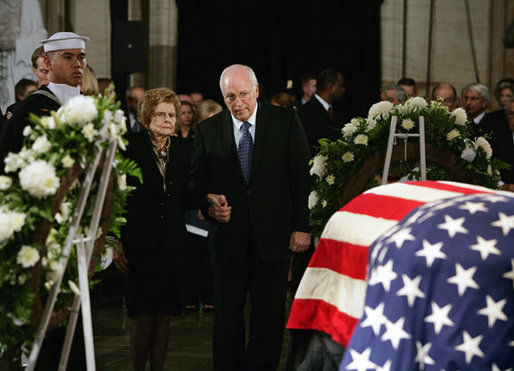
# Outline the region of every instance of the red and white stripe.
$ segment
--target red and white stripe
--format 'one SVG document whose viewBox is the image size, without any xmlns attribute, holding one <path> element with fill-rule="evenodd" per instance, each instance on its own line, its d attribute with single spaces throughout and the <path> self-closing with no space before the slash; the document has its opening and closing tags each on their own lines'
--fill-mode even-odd
<svg viewBox="0 0 514 371">
<path fill-rule="evenodd" d="M 301 281 L 292 306 L 287 326 L 290 329 L 304 329 L 317 330 L 330 334 L 333 340 L 347 347 L 354 329 L 363 312 L 365 299 L 368 258 L 368 248 L 379 236 L 394 226 L 412 210 L 428 202 L 469 194 L 495 192 L 487 188 L 454 182 L 438 181 L 416 181 L 418 182 L 395 183 L 373 188 L 355 198 L 332 216 L 325 227 L 320 240 Z"/>
</svg>

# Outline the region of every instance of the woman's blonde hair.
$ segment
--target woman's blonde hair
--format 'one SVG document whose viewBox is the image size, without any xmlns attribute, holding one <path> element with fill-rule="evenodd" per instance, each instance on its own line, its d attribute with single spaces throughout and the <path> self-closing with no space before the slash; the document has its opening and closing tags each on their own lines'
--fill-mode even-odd
<svg viewBox="0 0 514 371">
<path fill-rule="evenodd" d="M 191 132 L 190 134 L 192 135 L 196 129 L 197 125 L 197 124 L 194 107 L 193 104 L 187 101 L 182 100 L 181 102 L 180 100 L 181 107 L 186 105 L 190 107 L 193 114 L 192 122 L 191 127 Z M 180 111 L 179 112 L 176 123 L 175 128 L 175 134 L 179 135 L 179 136 L 183 135 L 181 133 L 182 121 Z"/>
<path fill-rule="evenodd" d="M 99 87 L 95 72 L 93 68 L 86 64 L 83 77 L 80 85 L 80 89 L 83 95 L 87 95 L 90 96 L 99 94 Z"/>
<path fill-rule="evenodd" d="M 196 120 L 197 124 L 201 122 L 207 118 L 213 115 L 222 111 L 222 106 L 213 100 L 209 99 L 207 99 L 203 101 L 197 106 L 196 113 Z"/>
<path fill-rule="evenodd" d="M 177 118 L 177 122 L 179 120 L 180 112 L 180 102 L 176 94 L 168 88 L 162 87 L 160 88 L 152 89 L 146 91 L 143 97 L 138 104 L 138 119 L 143 128 L 147 129 L 152 121 L 153 116 L 155 112 L 155 108 L 158 104 L 163 103 L 171 103 L 174 105 Z"/>
</svg>

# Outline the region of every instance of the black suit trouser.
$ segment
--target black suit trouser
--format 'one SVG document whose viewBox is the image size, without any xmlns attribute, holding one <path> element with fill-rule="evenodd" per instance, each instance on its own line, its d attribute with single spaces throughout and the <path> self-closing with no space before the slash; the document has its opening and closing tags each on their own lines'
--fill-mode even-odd
<svg viewBox="0 0 514 371">
<path fill-rule="evenodd" d="M 263 261 L 258 252 L 253 233 L 249 234 L 246 249 L 246 258 L 244 262 L 230 266 L 220 267 L 213 261 L 215 309 L 213 345 L 214 369 L 218 371 L 247 370 L 276 370 L 279 365 L 283 334 L 285 325 L 285 301 L 289 263 L 288 257 L 276 262 L 269 262 Z M 249 292 L 251 310 L 249 324 L 248 344 L 246 346 L 245 318 L 244 313 L 245 303 Z"/>
</svg>

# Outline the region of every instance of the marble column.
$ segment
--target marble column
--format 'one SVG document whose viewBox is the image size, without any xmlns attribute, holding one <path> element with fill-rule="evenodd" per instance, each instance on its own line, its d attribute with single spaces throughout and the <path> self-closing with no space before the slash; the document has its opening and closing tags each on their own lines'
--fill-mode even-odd
<svg viewBox="0 0 514 371">
<path fill-rule="evenodd" d="M 175 90 L 176 86 L 177 43 L 177 29 L 178 9 L 174 0 L 150 0 L 149 5 L 149 36 L 147 77 L 146 84 L 147 88 L 166 87 Z"/>
<path fill-rule="evenodd" d="M 95 70 L 97 77 L 105 77 L 109 78 L 111 75 L 111 25 L 109 0 L 90 0 L 86 1 L 74 0 L 69 0 L 69 6 L 70 22 L 74 32 L 89 37 L 90 41 L 86 44 L 87 60 L 88 64 Z"/>
</svg>

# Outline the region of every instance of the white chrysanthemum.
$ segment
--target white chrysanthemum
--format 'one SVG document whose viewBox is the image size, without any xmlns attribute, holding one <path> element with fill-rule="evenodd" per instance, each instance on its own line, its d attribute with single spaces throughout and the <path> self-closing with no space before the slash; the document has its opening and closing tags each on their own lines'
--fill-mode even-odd
<svg viewBox="0 0 514 371">
<path fill-rule="evenodd" d="M 367 121 L 367 127 L 366 131 L 370 131 L 375 128 L 377 123 L 376 120 L 368 118 Z"/>
<path fill-rule="evenodd" d="M 308 200 L 308 208 L 311 209 L 315 207 L 317 205 L 318 201 L 318 197 L 317 192 L 313 190 L 309 195 Z"/>
<path fill-rule="evenodd" d="M 346 138 L 352 137 L 350 136 L 357 131 L 357 127 L 352 123 L 347 123 L 342 129 L 343 136 Z"/>
<path fill-rule="evenodd" d="M 402 104 L 398 104 L 396 107 L 397 110 L 400 115 L 405 113 L 408 112 L 409 108 L 408 106 Z"/>
<path fill-rule="evenodd" d="M 490 159 L 492 156 L 493 151 L 492 150 L 490 143 L 484 138 L 482 137 L 478 137 L 475 142 L 475 146 L 478 148 L 482 148 L 484 150 L 486 157 L 486 159 Z"/>
<path fill-rule="evenodd" d="M 25 224 L 26 217 L 26 213 L 16 212 L 11 212 L 10 215 L 10 226 L 13 230 L 15 232 L 19 232 Z"/>
<path fill-rule="evenodd" d="M 23 136 L 27 137 L 32 131 L 32 129 L 30 125 L 29 125 L 25 126 L 25 127 L 23 131 Z"/>
<path fill-rule="evenodd" d="M 460 136 L 460 132 L 456 129 L 454 129 L 447 133 L 447 140 L 450 141 L 451 141 Z"/>
<path fill-rule="evenodd" d="M 57 112 L 61 120 L 73 126 L 82 127 L 96 118 L 98 114 L 98 110 L 97 109 L 93 98 L 89 96 L 79 95 L 72 98 L 63 106 Z"/>
<path fill-rule="evenodd" d="M 55 129 L 56 125 L 56 123 L 53 117 L 51 116 L 45 116 L 40 119 L 41 126 L 42 126 L 45 128 L 51 129 Z"/>
<path fill-rule="evenodd" d="M 96 134 L 97 136 L 98 131 L 95 129 L 93 124 L 92 123 L 88 123 L 82 128 L 81 132 L 89 142 L 93 142 L 95 137 Z"/>
<path fill-rule="evenodd" d="M 349 152 L 345 152 L 342 156 L 342 160 L 345 162 L 350 162 L 354 160 L 354 154 L 352 152 L 348 151 Z"/>
<path fill-rule="evenodd" d="M 47 196 L 55 194 L 55 193 L 58 188 L 60 183 L 59 179 L 56 175 L 55 168 L 44 160 L 39 160 L 30 164 L 20 171 L 19 176 L 21 186 L 33 196 L 39 198 L 43 198 Z"/>
<path fill-rule="evenodd" d="M 117 177 L 117 182 L 119 190 L 121 191 L 125 190 L 127 186 L 126 179 L 126 174 L 122 174 Z"/>
<path fill-rule="evenodd" d="M 23 245 L 17 255 L 17 263 L 21 265 L 22 265 L 23 268 L 27 268 L 31 267 L 35 265 L 39 259 L 39 251 L 31 246 Z"/>
<path fill-rule="evenodd" d="M 25 161 L 17 154 L 10 152 L 7 156 L 4 161 L 5 165 L 4 169 L 6 173 L 14 172 L 21 168 L 25 165 Z"/>
<path fill-rule="evenodd" d="M 403 120 L 401 126 L 406 130 L 411 130 L 414 126 L 415 125 L 414 121 L 408 118 Z"/>
<path fill-rule="evenodd" d="M 38 137 L 34 142 L 32 146 L 32 150 L 38 153 L 47 153 L 51 148 L 51 144 L 50 142 L 45 135 L 44 136 Z"/>
<path fill-rule="evenodd" d="M 465 126 L 468 120 L 467 115 L 464 109 L 462 108 L 458 108 L 451 112 L 451 116 L 455 117 L 455 124 L 461 126 Z"/>
<path fill-rule="evenodd" d="M 67 154 L 61 159 L 61 163 L 64 168 L 69 168 L 73 166 L 75 162 L 75 160 L 68 154 Z"/>
<path fill-rule="evenodd" d="M 413 97 L 409 99 L 405 102 L 405 106 L 409 108 L 409 110 L 413 110 L 415 111 L 419 109 L 422 109 L 428 106 L 428 104 L 424 98 L 420 97 Z"/>
<path fill-rule="evenodd" d="M 69 218 L 71 203 L 69 202 L 62 202 L 60 206 L 59 212 L 55 214 L 55 220 L 60 224 L 67 220 Z"/>
<path fill-rule="evenodd" d="M 79 287 L 72 281 L 70 280 L 69 279 L 68 284 L 72 292 L 79 296 L 80 296 L 80 291 Z"/>
<path fill-rule="evenodd" d="M 0 211 L 0 243 L 2 243 L 12 237 L 14 233 L 14 231 L 11 224 L 11 217 L 10 212 L 5 212 L 1 210 Z"/>
<path fill-rule="evenodd" d="M 326 181 L 328 185 L 333 185 L 335 181 L 335 176 L 331 174 L 326 177 Z"/>
<path fill-rule="evenodd" d="M 322 207 L 325 208 L 328 204 L 329 203 L 325 200 L 324 199 L 321 203 Z"/>
<path fill-rule="evenodd" d="M 23 159 L 25 163 L 30 163 L 34 161 L 37 153 L 31 148 L 29 148 L 23 147 L 19 153 L 18 153 L 21 159 Z M 23 164 L 22 167 L 24 166 Z"/>
<path fill-rule="evenodd" d="M 367 145 L 368 143 L 368 136 L 364 134 L 360 134 L 356 136 L 354 140 L 354 143 L 358 145 Z"/>
<path fill-rule="evenodd" d="M 322 155 L 318 155 L 314 157 L 312 166 L 310 170 L 310 174 L 313 175 L 318 175 L 316 176 L 321 177 L 325 174 L 326 168 L 326 157 Z"/>
<path fill-rule="evenodd" d="M 7 190 L 12 184 L 12 180 L 10 177 L 6 176 L 0 176 L 0 190 Z"/>
<path fill-rule="evenodd" d="M 114 121 L 117 123 L 124 123 L 126 122 L 126 118 L 124 113 L 125 112 L 119 109 L 115 111 L 114 117 Z"/>
<path fill-rule="evenodd" d="M 113 115 L 112 111 L 108 110 L 105 110 L 103 116 L 102 121 L 103 125 L 109 125 L 113 120 L 114 115 Z"/>
<path fill-rule="evenodd" d="M 381 101 L 371 106 L 368 113 L 368 118 L 375 119 L 382 117 L 383 119 L 387 119 L 392 112 L 394 108 L 394 104 L 388 101 Z"/>
</svg>

